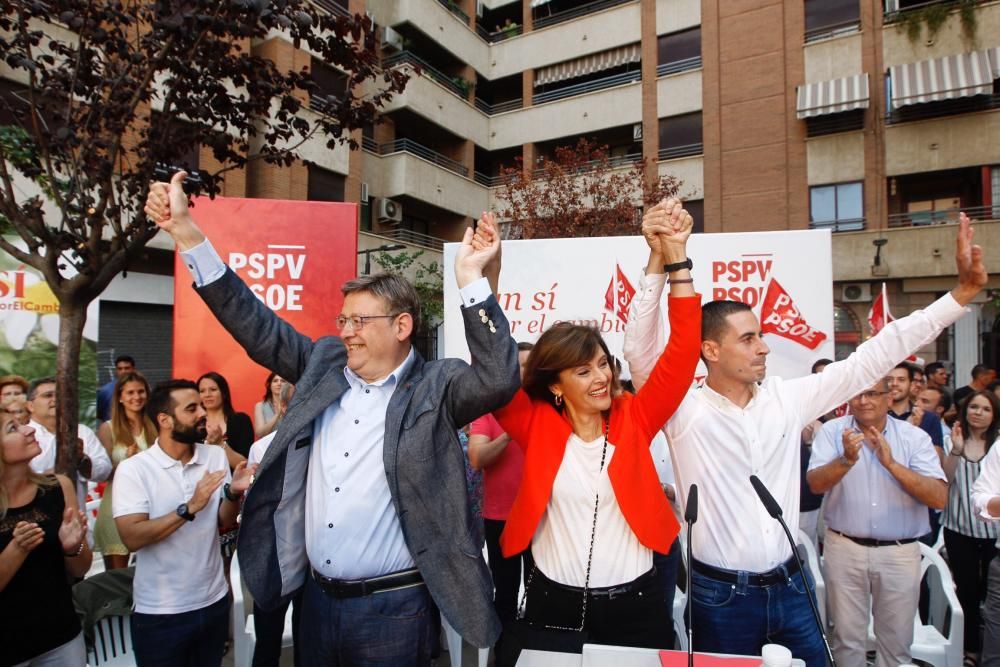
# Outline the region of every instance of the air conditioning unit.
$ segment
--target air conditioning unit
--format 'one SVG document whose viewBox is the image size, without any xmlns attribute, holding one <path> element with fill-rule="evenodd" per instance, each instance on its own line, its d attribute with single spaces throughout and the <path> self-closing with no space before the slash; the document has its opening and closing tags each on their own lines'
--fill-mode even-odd
<svg viewBox="0 0 1000 667">
<path fill-rule="evenodd" d="M 380 198 L 378 201 L 377 216 L 380 223 L 398 223 L 402 221 L 403 210 L 400 204 L 392 200 L 385 198 Z"/>
<path fill-rule="evenodd" d="M 360 203 L 369 203 L 369 188 L 368 183 L 362 181 L 360 191 Z"/>
<path fill-rule="evenodd" d="M 841 286 L 841 300 L 848 303 L 867 302 L 872 301 L 871 286 L 869 283 L 847 283 Z"/>
<path fill-rule="evenodd" d="M 384 49 L 392 49 L 398 51 L 403 51 L 403 36 L 396 30 L 388 26 L 385 26 L 382 39 L 382 45 Z"/>
</svg>

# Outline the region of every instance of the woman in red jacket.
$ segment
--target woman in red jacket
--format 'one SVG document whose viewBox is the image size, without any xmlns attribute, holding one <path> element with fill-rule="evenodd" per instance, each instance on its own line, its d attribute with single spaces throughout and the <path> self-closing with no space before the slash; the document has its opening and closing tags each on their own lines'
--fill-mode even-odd
<svg viewBox="0 0 1000 667">
<path fill-rule="evenodd" d="M 700 350 L 701 299 L 694 291 L 685 250 L 693 221 L 677 200 L 670 200 L 651 209 L 644 218 L 643 231 L 651 250 L 646 274 L 668 272 L 670 281 L 670 339 L 647 385 L 635 396 L 621 392 L 610 351 L 596 329 L 567 323 L 555 324 L 538 339 L 525 368 L 523 387 L 510 404 L 495 414 L 505 431 L 525 449 L 524 476 L 500 541 L 505 557 L 530 549 L 532 562 L 526 573 L 524 619 L 530 626 L 532 649 L 566 650 L 566 630 L 582 630 L 587 642 L 667 649 L 671 619 L 656 582 L 652 551 L 667 553 L 679 529 L 658 480 L 649 448 L 651 440 L 679 405 L 692 382 Z M 516 630 L 510 638 L 517 643 Z"/>
</svg>

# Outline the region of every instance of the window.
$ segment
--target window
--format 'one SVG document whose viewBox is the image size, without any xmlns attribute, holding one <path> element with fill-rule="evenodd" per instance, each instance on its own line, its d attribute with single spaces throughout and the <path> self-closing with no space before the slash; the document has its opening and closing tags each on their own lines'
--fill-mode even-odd
<svg viewBox="0 0 1000 667">
<path fill-rule="evenodd" d="M 864 228 L 863 199 L 863 184 L 859 181 L 854 182 L 810 187 L 810 227 L 815 228 L 831 228 L 835 231 L 860 230 Z"/>
<path fill-rule="evenodd" d="M 310 108 L 322 112 L 339 104 L 346 94 L 347 90 L 347 75 L 325 64 L 314 57 L 311 62 L 310 74 L 317 87 L 310 95 Z"/>
<path fill-rule="evenodd" d="M 691 113 L 678 115 L 659 119 L 659 156 L 661 160 L 702 154 L 703 150 L 702 137 L 702 112 Z"/>
<path fill-rule="evenodd" d="M 835 360 L 845 359 L 853 353 L 861 341 L 861 327 L 858 319 L 849 307 L 835 302 L 834 307 L 834 326 Z"/>
<path fill-rule="evenodd" d="M 309 163 L 308 168 L 308 190 L 307 199 L 311 201 L 343 202 L 345 198 L 345 189 L 346 177 L 342 175 Z"/>
<path fill-rule="evenodd" d="M 658 61 L 657 75 L 661 76 L 697 68 L 701 66 L 701 26 L 690 29 L 665 35 L 658 36 Z"/>
<path fill-rule="evenodd" d="M 690 200 L 683 203 L 684 207 L 691 215 L 693 219 L 693 226 L 692 233 L 700 233 L 704 232 L 704 200 Z"/>
<path fill-rule="evenodd" d="M 833 36 L 844 33 L 856 31 L 860 25 L 859 0 L 805 0 L 805 38 L 807 42 Z"/>
</svg>

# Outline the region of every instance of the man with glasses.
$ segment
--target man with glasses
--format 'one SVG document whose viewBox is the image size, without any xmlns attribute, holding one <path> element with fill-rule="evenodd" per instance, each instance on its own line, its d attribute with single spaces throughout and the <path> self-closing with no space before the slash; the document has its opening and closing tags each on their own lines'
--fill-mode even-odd
<svg viewBox="0 0 1000 667">
<path fill-rule="evenodd" d="M 196 289 L 214 314 L 254 360 L 296 385 L 296 393 L 256 473 L 256 480 L 246 496 L 237 554 L 245 580 L 257 604 L 269 610 L 303 589 L 299 652 L 304 664 L 361 664 L 428 665 L 438 627 L 435 604 L 464 639 L 481 648 L 494 644 L 501 628 L 493 608 L 491 583 L 467 504 L 465 467 L 456 428 L 509 402 L 519 385 L 518 351 L 507 322 L 482 274 L 485 264 L 498 257 L 500 243 L 492 217 L 485 214 L 479 229 L 489 229 L 490 245 L 476 250 L 469 229 L 457 254 L 455 268 L 472 365 L 453 359 L 425 362 L 410 344 L 419 325 L 420 305 L 416 291 L 405 279 L 392 275 L 362 276 L 343 285 L 343 311 L 336 321 L 340 335 L 310 340 L 270 311 L 222 261 L 189 215 L 182 171 L 168 183 L 153 184 L 145 206 L 147 215 L 173 238 L 195 280 Z"/>
<path fill-rule="evenodd" d="M 927 507 L 942 510 L 947 500 L 947 483 L 937 453 L 927 433 L 907 421 L 889 418 L 890 380 L 888 376 L 849 401 L 851 415 L 825 423 L 815 441 L 807 480 L 814 493 L 826 493 L 824 519 L 827 527 L 824 551 L 830 615 L 833 623 L 832 646 L 838 664 L 865 665 L 869 607 L 873 611 L 877 654 L 876 667 L 888 667 L 911 662 L 910 649 L 920 590 L 920 553 L 918 539 L 929 531 Z"/>
</svg>

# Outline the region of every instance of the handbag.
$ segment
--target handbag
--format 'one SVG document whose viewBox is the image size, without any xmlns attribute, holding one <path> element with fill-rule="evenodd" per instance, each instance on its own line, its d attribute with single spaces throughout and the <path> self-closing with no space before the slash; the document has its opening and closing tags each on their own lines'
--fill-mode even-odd
<svg viewBox="0 0 1000 667">
<path fill-rule="evenodd" d="M 515 619 L 504 627 L 497 653 L 497 666 L 503 667 L 515 665 L 522 650 L 542 650 L 569 653 L 582 654 L 583 645 L 590 639 L 590 632 L 585 629 L 587 606 L 589 594 L 589 584 L 599 504 L 599 491 L 595 496 L 593 520 L 582 600 L 580 621 L 578 627 L 569 627 L 549 625 L 536 621 L 528 621 L 524 615 L 526 599 L 538 567 L 533 563 L 520 599 Z M 604 432 L 604 440 L 598 478 L 598 483 L 606 461 L 608 427 L 606 422 Z"/>
</svg>

